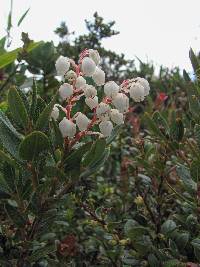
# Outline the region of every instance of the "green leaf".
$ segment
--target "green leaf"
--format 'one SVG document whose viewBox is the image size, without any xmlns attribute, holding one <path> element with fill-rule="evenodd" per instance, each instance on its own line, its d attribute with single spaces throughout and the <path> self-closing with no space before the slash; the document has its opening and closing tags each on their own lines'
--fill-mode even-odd
<svg viewBox="0 0 200 267">
<path fill-rule="evenodd" d="M 28 13 L 30 9 L 29 7 L 20 18 L 17 24 L 18 28 Z"/>
<path fill-rule="evenodd" d="M 184 127 L 181 119 L 179 118 L 178 118 L 174 120 L 170 128 L 170 135 L 171 139 L 176 141 L 179 142 L 181 141 L 184 135 Z"/>
<path fill-rule="evenodd" d="M 190 60 L 192 64 L 193 69 L 195 73 L 199 71 L 200 65 L 199 61 L 197 57 L 192 49 L 193 48 L 190 48 L 189 55 Z"/>
<path fill-rule="evenodd" d="M 15 182 L 16 184 L 17 178 L 16 180 L 15 170 L 12 166 L 7 163 L 5 163 L 3 167 L 3 173 L 4 179 L 9 189 L 9 192 L 14 192 L 16 191 L 16 187 Z"/>
<path fill-rule="evenodd" d="M 165 134 L 169 135 L 169 126 L 166 120 L 163 116 L 159 111 L 155 111 L 153 114 L 152 118 L 155 123 L 159 129 L 161 126 L 162 128 L 165 133 Z"/>
<path fill-rule="evenodd" d="M 175 241 L 178 247 L 183 250 L 186 246 L 189 240 L 190 235 L 189 234 L 188 232 L 178 233 L 180 232 L 178 232 L 175 237 Z"/>
<path fill-rule="evenodd" d="M 9 52 L 4 53 L 1 55 L 0 56 L 0 69 L 5 67 L 13 62 L 17 59 L 19 51 L 20 52 L 22 52 L 22 48 L 18 48 L 14 50 Z M 28 52 L 32 51 L 34 49 L 42 43 L 40 42 L 33 42 L 29 44 L 26 50 Z"/>
<path fill-rule="evenodd" d="M 52 119 L 52 122 L 51 120 L 53 126 L 54 136 L 54 144 L 57 148 L 57 146 L 61 148 L 63 147 L 63 138 L 60 130 L 58 126 L 58 125 L 54 119 Z"/>
<path fill-rule="evenodd" d="M 166 235 L 169 236 L 177 227 L 176 223 L 172 220 L 168 220 L 164 222 L 161 227 L 161 232 Z"/>
<path fill-rule="evenodd" d="M 193 247 L 199 250 L 200 250 L 200 239 L 198 238 L 196 238 L 192 240 L 191 243 Z"/>
<path fill-rule="evenodd" d="M 165 261 L 163 267 L 175 267 L 180 266 L 177 264 L 181 263 L 176 259 L 170 259 L 172 260 Z"/>
<path fill-rule="evenodd" d="M 8 96 L 8 100 L 9 108 L 16 123 L 22 126 L 23 126 L 24 129 L 27 129 L 29 121 L 28 114 L 26 110 L 25 106 L 22 99 L 19 94 L 16 88 L 17 87 L 12 87 L 9 91 Z"/>
<path fill-rule="evenodd" d="M 30 110 L 30 115 L 33 120 L 35 116 L 35 113 L 37 105 L 37 85 L 35 79 L 33 79 L 32 94 L 32 98 Z"/>
<path fill-rule="evenodd" d="M 193 116 L 192 120 L 196 120 L 196 122 L 199 122 L 200 106 L 200 100 L 199 102 L 200 97 L 197 87 L 195 87 L 195 85 L 191 83 L 189 84 L 187 85 L 189 86 L 186 86 L 187 97 L 189 102 L 189 108 Z"/>
<path fill-rule="evenodd" d="M 0 150 L 0 161 L 9 163 L 10 165 L 15 166 L 16 166 L 16 164 L 14 160 L 6 153 L 2 150 Z"/>
<path fill-rule="evenodd" d="M 64 161 L 64 165 L 66 168 L 66 170 L 69 170 L 75 168 L 80 168 L 80 163 L 84 155 L 90 148 L 92 144 L 91 142 L 87 143 L 86 143 L 82 145 L 70 154 Z"/>
<path fill-rule="evenodd" d="M 39 116 L 38 120 L 37 118 L 35 129 L 38 130 L 40 130 L 41 131 L 45 129 L 48 124 L 50 117 L 52 111 L 55 103 L 56 103 L 57 95 L 57 93 L 52 100 L 45 108 Z"/>
<path fill-rule="evenodd" d="M 7 152 L 9 152 L 14 158 L 18 159 L 18 148 L 20 143 L 22 139 L 22 137 L 16 130 L 5 115 L 1 110 L 0 113 L 0 142 Z"/>
<path fill-rule="evenodd" d="M 10 9 L 8 17 L 7 26 L 7 31 L 9 32 L 12 27 L 12 18 L 13 4 L 13 0 L 11 0 Z"/>
<path fill-rule="evenodd" d="M 197 142 L 199 149 L 200 147 L 200 125 L 199 124 L 195 124 L 194 131 L 194 136 Z"/>
<path fill-rule="evenodd" d="M 49 253 L 55 252 L 56 250 L 56 246 L 54 245 L 47 245 L 44 247 L 42 247 L 34 251 L 33 252 L 28 258 L 29 261 L 31 262 L 35 262 L 43 258 L 47 258 Z"/>
<path fill-rule="evenodd" d="M 152 132 L 155 135 L 161 138 L 166 140 L 166 138 L 162 132 L 160 130 L 158 126 L 149 115 L 148 113 L 145 113 L 144 118 L 147 124 L 147 128 L 149 128 Z"/>
<path fill-rule="evenodd" d="M 55 166 L 45 166 L 44 170 L 45 174 L 49 177 L 58 177 L 62 179 L 62 180 L 66 180 L 66 174 L 61 170 Z"/>
<path fill-rule="evenodd" d="M 88 168 L 82 173 L 80 177 L 83 178 L 87 177 L 97 172 L 105 163 L 109 156 L 110 152 L 110 148 L 106 148 L 103 153 L 99 159 L 88 166 Z"/>
<path fill-rule="evenodd" d="M 38 131 L 35 131 L 28 135 L 27 135 L 21 143 L 19 149 L 19 153 L 21 158 L 27 160 L 31 160 L 29 161 L 36 159 L 37 156 L 42 152 L 43 152 L 49 148 L 49 141 L 47 136 L 43 133 Z"/>
<path fill-rule="evenodd" d="M 196 194 L 197 188 L 197 183 L 192 180 L 189 169 L 182 165 L 178 165 L 180 166 L 177 166 L 176 170 L 178 175 L 183 183 L 184 186 L 187 191 L 192 194 Z"/>
<path fill-rule="evenodd" d="M 188 74 L 184 68 L 183 72 L 183 76 L 186 82 L 191 82 L 191 80 Z"/>
<path fill-rule="evenodd" d="M 157 258 L 154 254 L 149 254 L 148 257 L 148 262 L 150 267 L 160 267 L 160 263 Z"/>
<path fill-rule="evenodd" d="M 111 134 L 106 140 L 106 144 L 109 145 L 119 134 L 122 128 L 122 125 L 118 125 L 116 126 L 115 126 Z"/>
<path fill-rule="evenodd" d="M 6 205 L 4 207 L 7 214 L 9 218 L 13 223 L 19 227 L 25 226 L 26 222 L 26 220 L 21 214 L 18 210 L 18 209 L 8 204 L 4 204 Z"/>
<path fill-rule="evenodd" d="M 99 139 L 94 143 L 93 144 L 90 150 L 85 156 L 82 162 L 82 165 L 85 166 L 89 166 L 89 167 L 97 162 L 104 152 L 104 151 L 106 147 L 106 143 L 105 139 Z"/>
</svg>

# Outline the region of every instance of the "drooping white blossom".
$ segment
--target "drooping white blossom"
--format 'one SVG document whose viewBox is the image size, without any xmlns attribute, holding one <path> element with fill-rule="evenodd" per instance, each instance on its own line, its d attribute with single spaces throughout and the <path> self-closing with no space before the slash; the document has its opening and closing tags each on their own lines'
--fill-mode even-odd
<svg viewBox="0 0 200 267">
<path fill-rule="evenodd" d="M 57 73 L 60 76 L 64 76 L 69 69 L 70 67 L 70 62 L 68 58 L 63 56 L 60 56 L 56 61 L 55 65 Z"/>
<path fill-rule="evenodd" d="M 114 81 L 111 81 L 107 82 L 104 86 L 104 91 L 105 95 L 112 98 L 116 96 L 119 91 L 119 87 Z"/>
<path fill-rule="evenodd" d="M 110 117 L 113 122 L 118 125 L 120 125 L 124 123 L 124 121 L 123 114 L 118 111 L 120 110 L 116 109 L 111 109 L 110 113 Z"/>
<path fill-rule="evenodd" d="M 95 72 L 92 77 L 97 86 L 100 86 L 105 84 L 105 72 L 99 68 L 97 66 Z"/>
<path fill-rule="evenodd" d="M 86 85 L 86 87 L 84 89 L 84 93 L 85 97 L 89 98 L 92 97 L 92 98 L 96 96 L 97 95 L 97 91 L 95 87 L 91 85 Z"/>
<path fill-rule="evenodd" d="M 76 133 L 76 123 L 75 125 L 72 121 L 68 120 L 65 116 L 59 124 L 59 128 L 63 137 L 63 138 L 70 137 L 70 138 L 74 137 L 74 136 Z"/>
<path fill-rule="evenodd" d="M 86 85 L 86 80 L 81 76 L 79 76 L 76 80 L 76 81 L 75 85 L 77 89 L 84 89 Z"/>
<path fill-rule="evenodd" d="M 57 120 L 59 116 L 59 111 L 58 107 L 54 105 L 53 109 L 51 113 L 51 118 L 54 118 L 52 119 Z"/>
<path fill-rule="evenodd" d="M 62 99 L 62 100 L 66 100 L 68 98 L 73 95 L 73 86 L 67 83 L 65 83 L 61 85 L 59 89 L 59 94 Z"/>
<path fill-rule="evenodd" d="M 86 58 L 83 58 L 81 67 L 82 69 L 82 71 L 85 76 L 92 77 L 92 76 L 95 72 L 96 66 L 95 62 L 90 58 L 88 57 L 84 57 Z"/>
<path fill-rule="evenodd" d="M 85 98 L 85 102 L 86 104 L 91 110 L 97 107 L 98 105 L 98 97 L 96 96 L 92 98 L 91 97 L 89 98 Z"/>
<path fill-rule="evenodd" d="M 122 93 L 118 93 L 114 98 L 112 101 L 113 105 L 119 110 L 119 112 L 123 113 L 128 111 L 129 107 L 129 99 L 126 95 Z"/>
<path fill-rule="evenodd" d="M 149 83 L 146 79 L 139 77 L 138 76 L 135 80 L 138 82 L 136 83 L 140 83 L 144 88 L 144 94 L 145 96 L 149 95 L 150 88 Z"/>
<path fill-rule="evenodd" d="M 141 83 L 135 82 L 137 83 L 133 83 L 130 88 L 130 96 L 135 102 L 139 102 L 144 100 L 145 96 L 145 90 L 143 86 L 142 87 Z"/>
<path fill-rule="evenodd" d="M 85 131 L 87 129 L 90 122 L 90 121 L 85 114 L 84 114 L 80 112 L 78 112 L 75 116 L 76 125 L 77 125 L 80 131 Z"/>
<path fill-rule="evenodd" d="M 100 61 L 100 59 L 101 59 L 99 54 L 97 50 L 91 49 L 89 49 L 89 57 L 94 61 L 96 65 L 99 65 Z"/>
<path fill-rule="evenodd" d="M 101 132 L 104 136 L 105 137 L 107 137 L 111 135 L 113 129 L 113 125 L 111 121 L 107 120 L 108 121 L 103 121 L 99 124 L 99 128 Z"/>
<path fill-rule="evenodd" d="M 109 119 L 110 107 L 108 104 L 101 102 L 97 107 L 96 111 L 97 117 L 103 121 L 103 120 L 107 120 Z"/>
</svg>

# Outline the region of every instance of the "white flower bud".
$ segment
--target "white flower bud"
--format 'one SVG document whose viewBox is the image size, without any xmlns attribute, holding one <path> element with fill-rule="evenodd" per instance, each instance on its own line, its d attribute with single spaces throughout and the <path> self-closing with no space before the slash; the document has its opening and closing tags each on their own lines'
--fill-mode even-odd
<svg viewBox="0 0 200 267">
<path fill-rule="evenodd" d="M 123 114 L 118 111 L 118 109 L 111 109 L 110 113 L 110 117 L 112 121 L 118 125 L 123 124 L 124 122 Z"/>
<path fill-rule="evenodd" d="M 105 84 L 105 72 L 99 68 L 97 66 L 94 74 L 92 77 L 94 81 L 96 84 L 96 85 L 100 86 Z"/>
<path fill-rule="evenodd" d="M 104 93 L 107 95 L 105 96 L 111 97 L 115 97 L 119 91 L 119 87 L 114 81 L 111 81 L 107 82 L 104 86 Z"/>
<path fill-rule="evenodd" d="M 86 98 L 85 101 L 86 104 L 91 110 L 97 107 L 98 105 L 98 97 L 96 96 L 93 98 Z"/>
<path fill-rule="evenodd" d="M 87 117 L 87 116 L 80 112 L 78 112 L 75 116 L 76 124 L 78 127 L 80 131 L 85 131 L 87 129 L 90 122 L 90 121 Z"/>
<path fill-rule="evenodd" d="M 67 83 L 65 83 L 61 85 L 59 89 L 59 94 L 63 101 L 64 100 L 68 98 L 73 95 L 73 86 Z"/>
<path fill-rule="evenodd" d="M 76 132 L 76 126 L 73 122 L 69 120 L 65 117 L 64 117 L 62 121 L 59 124 L 59 128 L 63 137 L 63 138 L 68 137 L 72 138 L 72 136 L 73 138 Z"/>
<path fill-rule="evenodd" d="M 102 102 L 98 105 L 98 106 L 96 110 L 97 117 L 102 120 L 107 120 L 109 119 L 110 107 L 109 105 Z"/>
<path fill-rule="evenodd" d="M 55 65 L 56 69 L 58 75 L 63 76 L 64 76 L 67 71 L 68 71 L 70 66 L 70 62 L 68 58 L 66 57 L 60 56 L 56 61 Z"/>
<path fill-rule="evenodd" d="M 69 80 L 71 82 L 72 82 L 77 78 L 77 74 L 72 70 L 68 71 L 65 75 L 65 78 Z"/>
<path fill-rule="evenodd" d="M 94 61 L 96 65 L 99 65 L 100 61 L 100 59 L 101 59 L 99 54 L 97 50 L 89 49 L 89 57 Z"/>
<path fill-rule="evenodd" d="M 92 98 L 96 96 L 97 95 L 97 91 L 95 87 L 91 85 L 86 85 L 86 87 L 84 89 L 84 93 L 85 97 L 89 98 L 92 97 Z"/>
<path fill-rule="evenodd" d="M 150 88 L 149 83 L 146 79 L 139 77 L 136 78 L 136 79 L 138 83 L 140 83 L 144 88 L 144 96 L 147 96 L 149 94 Z"/>
<path fill-rule="evenodd" d="M 102 134 L 106 137 L 110 136 L 112 132 L 113 128 L 113 125 L 111 121 L 103 121 L 99 124 L 99 128 Z"/>
<path fill-rule="evenodd" d="M 57 120 L 59 116 L 59 109 L 54 105 L 53 109 L 51 113 L 51 118 L 54 118 L 52 119 Z"/>
<path fill-rule="evenodd" d="M 82 64 L 82 71 L 84 75 L 90 77 L 95 73 L 96 65 L 94 61 L 90 58 L 89 57 L 85 57 L 84 59 L 83 57 Z"/>
<path fill-rule="evenodd" d="M 145 94 L 145 90 L 143 86 L 138 82 L 134 83 L 133 83 L 130 88 L 130 96 L 135 102 L 139 102 L 144 100 Z"/>
<path fill-rule="evenodd" d="M 122 93 L 118 93 L 114 98 L 112 102 L 113 104 L 119 111 L 120 112 L 122 113 L 128 111 L 129 105 L 129 99 L 126 95 Z"/>
<path fill-rule="evenodd" d="M 86 85 L 86 80 L 81 76 L 79 76 L 76 80 L 76 81 L 75 85 L 77 89 L 84 89 Z"/>
</svg>

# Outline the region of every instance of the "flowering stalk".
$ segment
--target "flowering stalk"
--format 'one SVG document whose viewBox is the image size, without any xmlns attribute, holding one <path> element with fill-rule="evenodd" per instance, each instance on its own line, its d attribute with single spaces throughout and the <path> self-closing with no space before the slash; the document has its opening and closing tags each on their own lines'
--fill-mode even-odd
<svg viewBox="0 0 200 267">
<path fill-rule="evenodd" d="M 143 78 L 138 77 L 134 79 L 125 80 L 119 85 L 113 81 L 106 82 L 105 74 L 99 65 L 101 60 L 98 51 L 91 49 L 84 49 L 81 53 L 77 64 L 71 59 L 61 56 L 57 59 L 56 64 L 57 73 L 63 77 L 65 82 L 59 88 L 60 99 L 67 102 L 66 108 L 62 108 L 66 115 L 59 123 L 59 128 L 62 134 L 63 138 L 68 138 L 67 145 L 71 148 L 85 136 L 93 133 L 92 129 L 95 124 L 98 124 L 100 132 L 99 136 L 107 137 L 112 134 L 113 124 L 119 125 L 124 123 L 124 117 L 127 112 L 129 112 L 129 98 L 132 98 L 136 102 L 144 101 L 145 96 L 149 95 L 149 86 L 148 81 Z M 85 104 L 92 110 L 93 114 L 91 121 L 83 112 L 78 112 L 72 117 L 72 112 L 73 108 L 82 97 L 85 97 Z M 52 113 L 53 120 L 58 120 L 59 116 L 59 109 L 57 108 L 58 104 L 56 104 Z M 105 95 L 99 104 L 98 92 L 101 90 L 100 86 L 104 86 L 104 93 Z M 91 78 L 96 85 L 96 86 L 87 83 L 87 78 Z M 71 65 L 72 70 L 69 69 Z"/>
</svg>

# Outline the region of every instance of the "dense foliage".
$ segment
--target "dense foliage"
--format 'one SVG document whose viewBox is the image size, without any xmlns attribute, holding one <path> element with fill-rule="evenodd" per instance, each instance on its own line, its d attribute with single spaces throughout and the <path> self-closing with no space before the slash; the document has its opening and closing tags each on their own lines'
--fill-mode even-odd
<svg viewBox="0 0 200 267">
<path fill-rule="evenodd" d="M 0 266 L 36 266 L 143 266 L 158 267 L 189 266 L 197 267 L 200 261 L 200 188 L 199 184 L 200 142 L 200 123 L 199 119 L 200 105 L 199 73 L 200 59 L 191 49 L 189 54 L 196 77 L 192 80 L 186 72 L 182 76 L 177 68 L 172 70 L 160 67 L 160 74 L 156 76 L 153 64 L 140 62 L 140 68 L 136 68 L 133 60 L 125 60 L 124 55 L 119 55 L 102 47 L 102 39 L 119 33 L 112 29 L 114 22 L 105 23 L 96 13 L 93 22 L 86 22 L 88 33 L 75 38 L 71 42 L 66 38 L 70 32 L 64 23 L 55 31 L 62 38 L 57 48 L 51 42 L 33 43 L 26 33 L 22 35 L 24 47 L 6 53 L 6 41 L 8 36 L 0 40 L 0 202 Z M 107 139 L 96 136 L 86 136 L 71 149 L 64 142 L 57 121 L 50 118 L 54 106 L 59 100 L 57 93 L 61 81 L 56 77 L 55 63 L 60 53 L 77 61 L 81 52 L 85 48 L 97 49 L 102 57 L 102 67 L 107 74 L 106 79 L 123 81 L 130 77 L 140 76 L 148 79 L 151 89 L 150 94 L 145 101 L 138 103 L 130 102 L 131 108 L 124 125 L 117 127 Z M 90 112 L 83 101 L 78 104 L 78 110 Z M 60 122 L 64 115 L 60 109 Z M 103 90 L 100 86 L 98 93 Z"/>
</svg>

